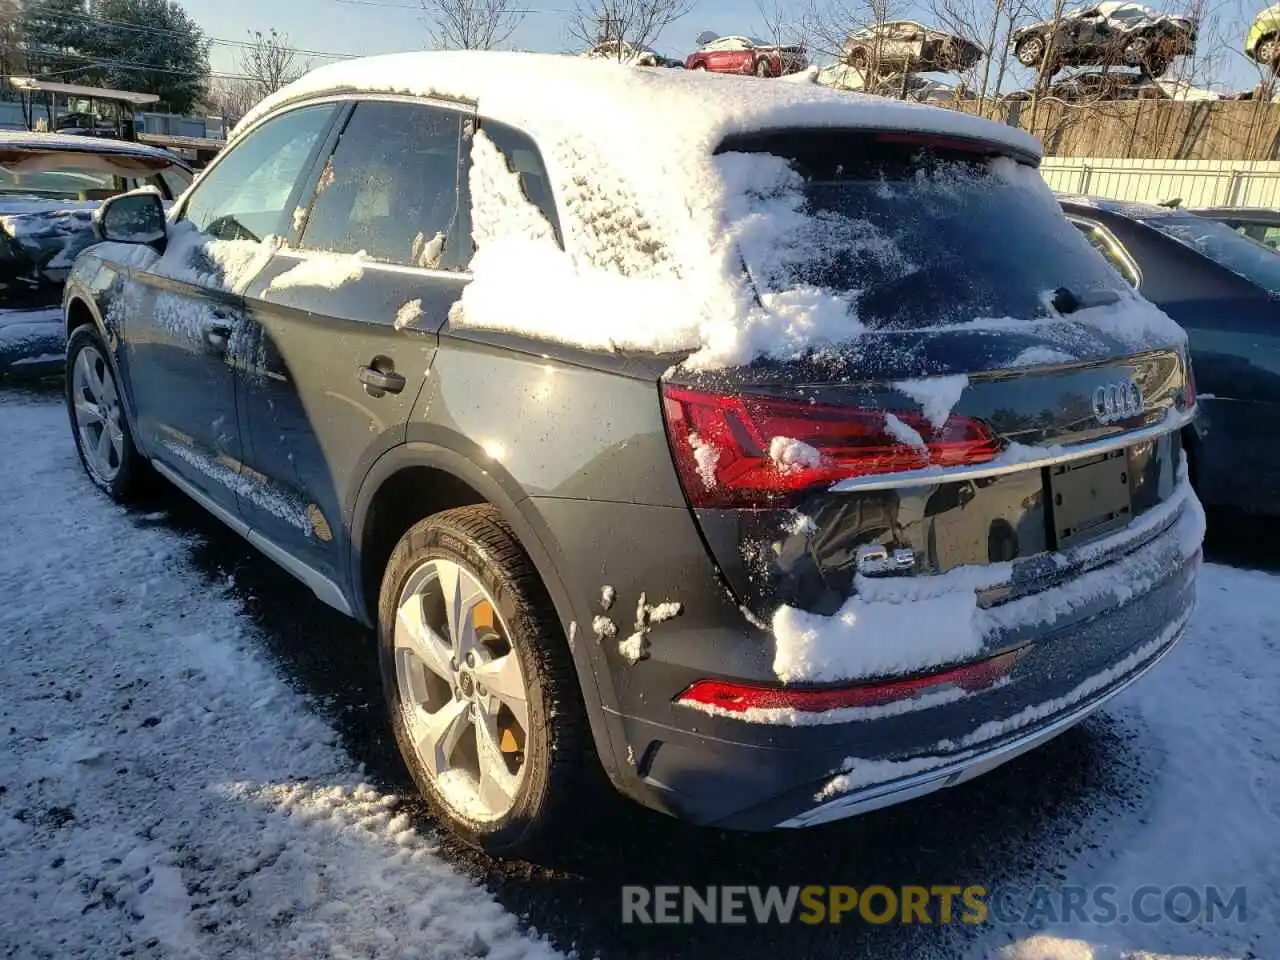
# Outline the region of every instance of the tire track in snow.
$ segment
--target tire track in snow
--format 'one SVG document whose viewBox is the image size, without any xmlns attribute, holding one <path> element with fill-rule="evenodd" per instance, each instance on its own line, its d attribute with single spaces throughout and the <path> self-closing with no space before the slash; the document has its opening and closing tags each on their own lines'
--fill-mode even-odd
<svg viewBox="0 0 1280 960">
<path fill-rule="evenodd" d="M 295 957 L 550 958 L 558 955 L 547 943 L 527 934 L 488 893 L 444 863 L 388 797 L 364 783 L 333 733 L 260 652 L 258 636 L 233 597 L 193 571 L 185 539 L 108 502 L 81 474 L 61 403 L 0 393 L 0 532 L 0 781 L 0 954 L 24 957 Z"/>
</svg>

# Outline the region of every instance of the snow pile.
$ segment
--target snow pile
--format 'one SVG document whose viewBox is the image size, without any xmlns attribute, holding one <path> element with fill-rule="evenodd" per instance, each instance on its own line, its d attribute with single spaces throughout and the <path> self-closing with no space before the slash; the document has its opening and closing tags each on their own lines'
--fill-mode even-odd
<svg viewBox="0 0 1280 960">
<path fill-rule="evenodd" d="M 940 429 L 946 424 L 952 410 L 970 383 L 966 375 L 957 375 L 900 381 L 893 384 L 895 388 L 920 404 L 924 415 L 935 429 Z"/>
<path fill-rule="evenodd" d="M 805 467 L 816 467 L 822 463 L 823 457 L 820 451 L 808 444 L 792 438 L 778 436 L 771 439 L 768 456 L 782 473 Z"/>
<path fill-rule="evenodd" d="M 62 402 L 28 402 L 0 394 L 0 429 L 10 454 L 0 459 L 0 528 L 21 550 L 0 550 L 0 748 L 0 952 L 17 957 L 281 958 L 426 956 L 548 960 L 557 954 L 546 942 L 530 938 L 486 891 L 438 859 L 430 835 L 423 836 L 396 807 L 396 800 L 363 783 L 333 731 L 287 683 L 260 649 L 262 641 L 224 586 L 193 571 L 186 542 L 155 521 L 114 506 L 91 487 L 77 462 Z M 88 544 L 99 545 L 92 563 L 76 563 Z"/>
<path fill-rule="evenodd" d="M 401 306 L 397 312 L 394 322 L 395 329 L 400 330 L 417 323 L 423 317 L 423 301 L 419 298 L 407 302 Z"/>
<path fill-rule="evenodd" d="M 336 290 L 348 283 L 359 279 L 362 275 L 368 255 L 362 250 L 354 254 L 324 253 L 310 253 L 293 267 L 273 278 L 267 287 L 267 291 L 304 287 L 328 290 Z"/>
<path fill-rule="evenodd" d="M 1121 560 L 1077 575 L 1061 585 L 987 609 L 979 608 L 977 591 L 1009 583 L 1014 571 L 1011 562 L 959 567 L 935 576 L 895 578 L 855 578 L 855 592 L 830 618 L 782 604 L 771 619 L 775 642 L 774 671 L 781 681 L 811 683 L 870 678 L 925 669 L 970 659 L 982 652 L 987 638 L 1020 625 L 1048 623 L 1102 598 L 1117 606 L 1150 589 L 1200 548 L 1205 528 L 1204 512 L 1183 471 L 1172 496 L 1121 530 L 1058 557 L 1060 565 L 1089 565 L 1124 546 L 1160 531 L 1154 539 Z"/>
</svg>

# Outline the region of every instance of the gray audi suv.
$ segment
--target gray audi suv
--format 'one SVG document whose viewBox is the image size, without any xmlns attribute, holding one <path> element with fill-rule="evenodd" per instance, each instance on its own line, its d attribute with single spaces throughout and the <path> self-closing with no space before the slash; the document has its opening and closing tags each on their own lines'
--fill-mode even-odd
<svg viewBox="0 0 1280 960">
<path fill-rule="evenodd" d="M 1131 290 L 1064 217 L 1038 174 L 1039 144 L 1011 128 L 947 111 L 850 96 L 803 83 L 757 81 L 528 54 L 424 53 L 375 58 L 322 68 L 265 101 L 172 209 L 142 190 L 106 202 L 65 286 L 66 392 L 72 434 L 90 481 L 126 501 L 155 473 L 170 481 L 340 611 L 376 628 L 389 719 L 409 770 L 443 825 L 495 855 L 529 855 L 570 838 L 601 785 L 692 823 L 747 830 L 807 826 L 897 802 L 972 778 L 1068 728 L 1155 664 L 1177 642 L 1191 612 L 1204 522 L 1178 444 L 1196 406 L 1183 331 Z"/>
</svg>

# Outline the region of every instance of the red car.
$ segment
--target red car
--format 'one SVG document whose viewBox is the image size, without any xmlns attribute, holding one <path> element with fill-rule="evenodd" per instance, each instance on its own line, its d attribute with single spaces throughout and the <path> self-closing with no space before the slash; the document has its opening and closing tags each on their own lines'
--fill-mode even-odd
<svg viewBox="0 0 1280 960">
<path fill-rule="evenodd" d="M 777 77 L 798 72 L 808 67 L 807 51 L 800 45 L 782 45 L 740 35 L 720 37 L 712 33 L 704 33 L 697 38 L 698 49 L 687 57 L 685 63 L 686 69 L 735 74 L 753 74 L 760 77 Z"/>
</svg>

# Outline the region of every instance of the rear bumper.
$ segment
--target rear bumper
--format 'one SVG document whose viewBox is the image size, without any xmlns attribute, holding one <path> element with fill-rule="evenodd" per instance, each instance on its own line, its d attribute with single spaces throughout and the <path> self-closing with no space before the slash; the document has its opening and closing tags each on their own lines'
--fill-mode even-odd
<svg viewBox="0 0 1280 960">
<path fill-rule="evenodd" d="M 1172 630 L 1168 640 L 1159 645 L 1131 671 L 1124 674 L 1095 697 L 1088 699 L 1022 734 L 961 756 L 947 758 L 939 757 L 939 766 L 870 787 L 842 793 L 776 825 L 786 828 L 811 826 L 857 815 L 926 795 L 970 780 L 1024 754 L 1071 728 L 1144 675 L 1171 651 L 1185 631 L 1185 619 Z"/>
<path fill-rule="evenodd" d="M 650 563 L 641 584 L 665 580 L 670 590 L 649 592 L 649 601 L 687 599 L 687 615 L 660 625 L 651 634 L 648 658 L 636 664 L 618 664 L 613 638 L 592 638 L 606 657 L 613 695 L 604 706 L 619 768 L 613 772 L 620 789 L 647 805 L 695 823 L 744 830 L 805 826 L 889 805 L 970 779 L 1036 746 L 1079 721 L 1150 668 L 1177 642 L 1193 609 L 1204 514 L 1185 486 L 1177 510 L 1138 537 L 1129 549 L 1090 572 L 999 606 L 997 646 L 1025 648 L 1006 681 L 981 692 L 946 691 L 884 706 L 761 719 L 672 702 L 693 681 L 708 677 L 768 680 L 773 643 L 769 633 L 747 627 L 739 611 L 715 613 L 712 591 L 696 582 L 706 560 L 690 561 L 657 577 Z M 613 614 L 622 640 L 629 607 Z M 885 643 L 910 642 L 909 629 Z M 665 543 L 679 541 L 673 526 Z"/>
</svg>

